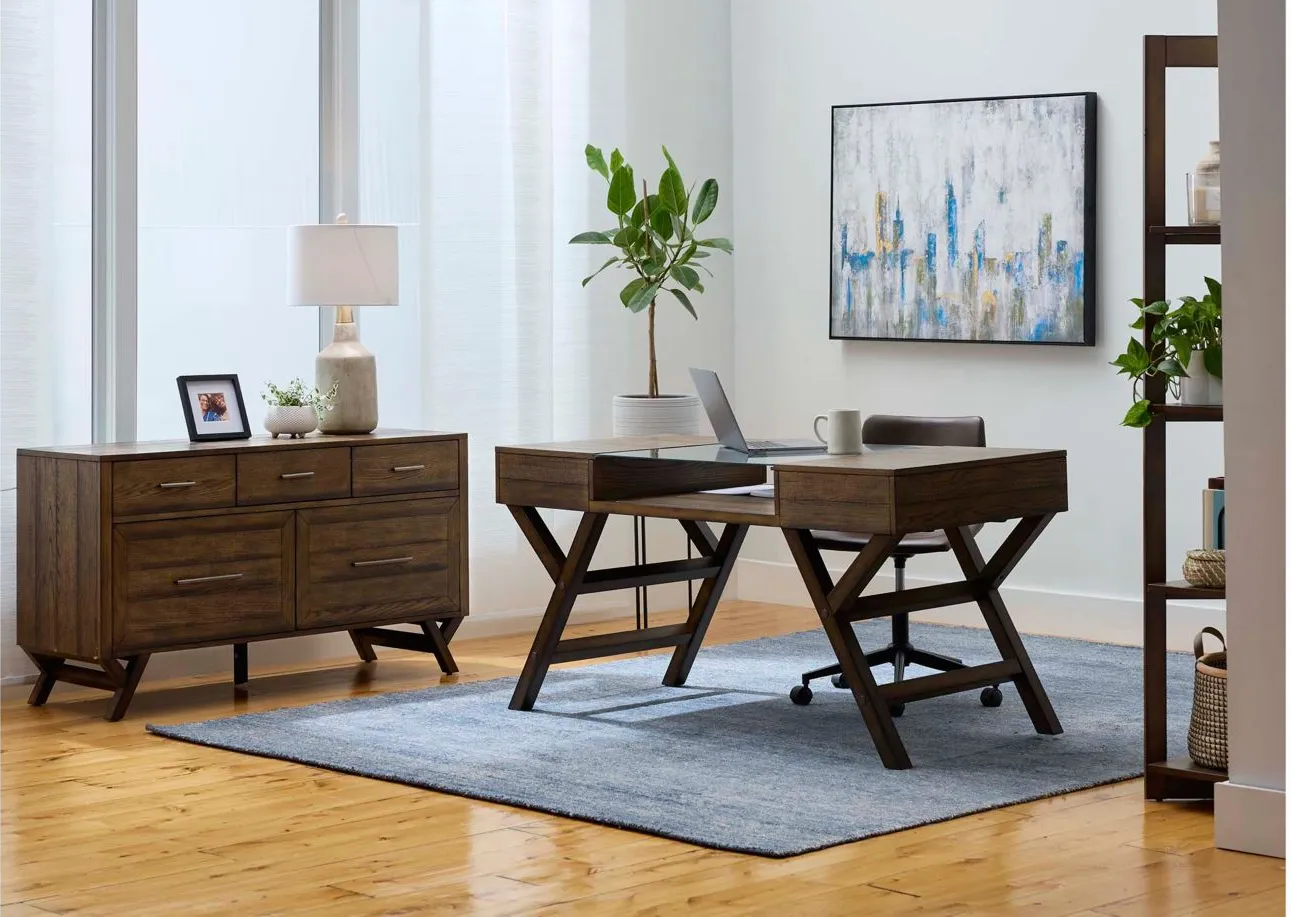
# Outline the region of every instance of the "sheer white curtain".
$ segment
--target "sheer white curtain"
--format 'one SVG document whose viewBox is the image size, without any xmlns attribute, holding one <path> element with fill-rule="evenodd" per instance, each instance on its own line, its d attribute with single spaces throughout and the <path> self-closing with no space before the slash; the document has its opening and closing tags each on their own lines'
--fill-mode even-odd
<svg viewBox="0 0 1291 917">
<path fill-rule="evenodd" d="M 534 585 L 541 572 L 505 510 L 494 504 L 493 447 L 499 443 L 571 438 L 588 434 L 594 383 L 589 374 L 590 300 L 579 285 L 587 257 L 564 244 L 591 219 L 588 175 L 581 150 L 589 138 L 589 2 L 585 0 L 365 0 L 360 8 L 360 212 L 365 222 L 396 222 L 401 228 L 401 305 L 361 315 L 363 338 L 378 357 L 382 423 L 470 432 L 472 603 L 476 610 L 529 608 L 545 592 Z"/>
<path fill-rule="evenodd" d="M 0 674 L 15 677 L 32 670 L 15 644 L 15 449 L 24 446 L 89 442 L 91 435 L 91 67 L 92 9 L 90 0 L 0 0 L 0 368 L 4 372 L 0 393 L 0 538 L 3 544 L 0 573 Z"/>
</svg>

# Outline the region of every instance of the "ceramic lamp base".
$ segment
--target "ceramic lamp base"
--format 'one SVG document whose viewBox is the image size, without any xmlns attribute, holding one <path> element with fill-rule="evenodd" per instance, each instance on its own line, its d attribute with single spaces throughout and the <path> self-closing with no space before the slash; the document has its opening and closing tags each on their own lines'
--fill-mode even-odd
<svg viewBox="0 0 1291 917">
<path fill-rule="evenodd" d="M 321 392 L 327 393 L 335 383 L 337 387 L 336 401 L 332 409 L 322 413 L 318 427 L 323 434 L 365 434 L 373 431 L 378 426 L 377 385 L 374 356 L 358 339 L 357 325 L 352 322 L 336 322 L 332 342 L 316 356 L 316 385 Z"/>
</svg>

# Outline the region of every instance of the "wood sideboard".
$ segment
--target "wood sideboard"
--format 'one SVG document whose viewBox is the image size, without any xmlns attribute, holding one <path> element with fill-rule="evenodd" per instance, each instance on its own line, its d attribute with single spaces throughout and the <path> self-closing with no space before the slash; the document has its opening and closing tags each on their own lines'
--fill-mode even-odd
<svg viewBox="0 0 1291 917">
<path fill-rule="evenodd" d="M 19 449 L 17 459 L 17 643 L 41 670 L 28 703 L 43 705 L 58 680 L 112 691 L 108 720 L 122 718 L 151 653 L 214 645 L 234 645 L 234 683 L 245 683 L 247 642 L 347 630 L 362 660 L 374 661 L 376 644 L 432 653 L 445 673 L 457 671 L 448 644 L 468 610 L 466 434 L 379 430 L 374 434 L 193 443 L 183 441 Z M 418 631 L 390 629 L 395 624 L 417 624 Z"/>
</svg>

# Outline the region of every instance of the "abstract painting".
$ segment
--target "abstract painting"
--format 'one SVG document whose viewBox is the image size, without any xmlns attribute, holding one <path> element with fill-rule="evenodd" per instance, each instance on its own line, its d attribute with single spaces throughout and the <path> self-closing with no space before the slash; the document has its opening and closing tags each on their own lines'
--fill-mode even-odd
<svg viewBox="0 0 1291 917">
<path fill-rule="evenodd" d="M 923 340 L 1094 345 L 1096 95 L 1071 94 L 833 107 L 830 338 L 845 339 Z"/>
</svg>

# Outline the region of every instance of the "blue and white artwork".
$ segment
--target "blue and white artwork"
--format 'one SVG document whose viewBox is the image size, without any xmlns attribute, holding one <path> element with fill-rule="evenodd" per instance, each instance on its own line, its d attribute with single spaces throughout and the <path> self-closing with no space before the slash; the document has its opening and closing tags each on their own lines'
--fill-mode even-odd
<svg viewBox="0 0 1291 917">
<path fill-rule="evenodd" d="M 882 105 L 841 106 L 833 108 L 830 337 L 847 339 L 933 340 L 1094 345 L 1095 94 L 1077 94 Z"/>
</svg>

